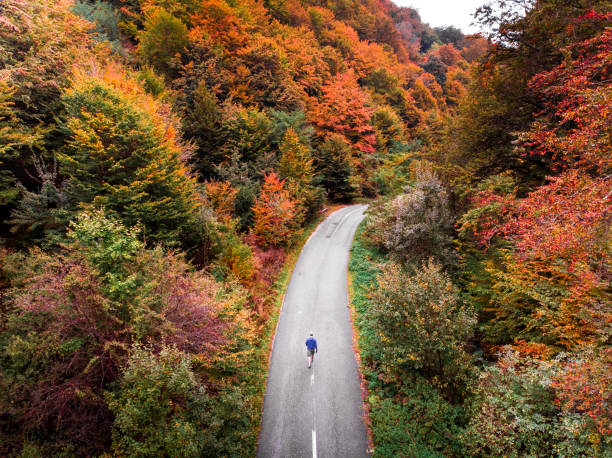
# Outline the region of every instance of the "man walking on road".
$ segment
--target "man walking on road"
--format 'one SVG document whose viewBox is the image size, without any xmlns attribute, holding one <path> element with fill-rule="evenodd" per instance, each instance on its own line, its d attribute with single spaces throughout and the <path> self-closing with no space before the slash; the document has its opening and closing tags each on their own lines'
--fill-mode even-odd
<svg viewBox="0 0 612 458">
<path fill-rule="evenodd" d="M 309 336 L 305 342 L 307 348 L 308 362 L 308 367 L 310 368 L 313 361 L 315 352 L 318 352 L 317 343 L 316 339 L 313 336 L 313 332 L 311 331 Z"/>
</svg>

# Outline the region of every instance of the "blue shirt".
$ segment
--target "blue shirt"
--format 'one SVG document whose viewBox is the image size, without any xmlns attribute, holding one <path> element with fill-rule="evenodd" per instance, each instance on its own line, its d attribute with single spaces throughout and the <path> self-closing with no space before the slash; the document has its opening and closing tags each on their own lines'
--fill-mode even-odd
<svg viewBox="0 0 612 458">
<path fill-rule="evenodd" d="M 311 336 L 310 338 L 309 336 L 305 343 L 307 347 L 308 350 L 318 350 L 317 346 L 317 342 L 315 338 Z"/>
</svg>

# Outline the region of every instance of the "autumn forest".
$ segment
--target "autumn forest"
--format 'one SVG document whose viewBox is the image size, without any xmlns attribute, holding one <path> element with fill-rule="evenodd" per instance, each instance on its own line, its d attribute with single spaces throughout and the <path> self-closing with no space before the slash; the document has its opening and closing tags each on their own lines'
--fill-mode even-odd
<svg viewBox="0 0 612 458">
<path fill-rule="evenodd" d="M 416 9 L 396 6 L 391 0 L 1 0 L 0 9 L 0 456 L 204 456 L 255 457 L 271 346 L 283 294 L 298 254 L 315 227 L 334 209 L 356 202 L 369 204 L 354 241 L 349 264 L 350 293 L 373 457 L 612 457 L 612 4 L 609 0 L 483 0 L 473 17 L 482 32 L 468 36 L 455 26 L 433 27 L 423 22 Z"/>
</svg>

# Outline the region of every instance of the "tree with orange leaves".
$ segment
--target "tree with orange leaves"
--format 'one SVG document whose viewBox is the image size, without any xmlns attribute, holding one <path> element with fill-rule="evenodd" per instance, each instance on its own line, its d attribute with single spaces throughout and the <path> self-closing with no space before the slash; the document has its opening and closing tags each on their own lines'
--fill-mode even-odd
<svg viewBox="0 0 612 458">
<path fill-rule="evenodd" d="M 358 153 L 372 154 L 375 150 L 376 139 L 374 130 L 371 124 L 373 109 L 369 104 L 369 95 L 361 89 L 357 81 L 357 77 L 352 69 L 336 76 L 337 77 L 322 88 L 323 95 L 321 100 L 313 104 L 310 114 L 310 119 L 322 137 L 330 133 L 336 133 L 344 136 Z"/>
<path fill-rule="evenodd" d="M 271 172 L 264 177 L 264 179 L 261 192 L 253 208 L 254 218 L 253 231 L 259 243 L 264 246 L 279 246 L 287 244 L 298 225 L 296 218 L 296 203 L 291 197 L 289 192 L 285 187 L 285 180 L 280 179 L 275 172 Z"/>
<path fill-rule="evenodd" d="M 461 53 L 452 45 L 454 44 L 448 44 L 442 45 L 438 48 L 437 52 L 441 59 L 444 64 L 448 66 L 453 66 L 457 64 L 462 58 Z"/>
<path fill-rule="evenodd" d="M 235 10 L 222 0 L 204 0 L 201 5 L 200 10 L 192 19 L 193 27 L 190 32 L 192 39 L 199 36 L 206 35 L 216 42 L 223 45 L 227 50 L 235 50 L 244 46 L 248 43 L 249 38 L 247 26 L 242 19 L 237 16 Z"/>
<path fill-rule="evenodd" d="M 322 88 L 323 94 L 322 99 L 314 103 L 309 113 L 309 117 L 321 137 L 326 139 L 333 134 L 344 138 L 351 148 L 356 172 L 357 184 L 362 193 L 370 194 L 374 193 L 374 186 L 371 182 L 372 173 L 376 166 L 376 137 L 374 128 L 371 121 L 373 111 L 368 94 L 360 88 L 354 70 L 336 75 L 336 78 Z"/>
<path fill-rule="evenodd" d="M 227 221 L 232 218 L 234 210 L 235 199 L 238 192 L 228 181 L 207 181 L 205 184 L 206 194 L 211 204 L 216 216 L 223 221 Z"/>
</svg>

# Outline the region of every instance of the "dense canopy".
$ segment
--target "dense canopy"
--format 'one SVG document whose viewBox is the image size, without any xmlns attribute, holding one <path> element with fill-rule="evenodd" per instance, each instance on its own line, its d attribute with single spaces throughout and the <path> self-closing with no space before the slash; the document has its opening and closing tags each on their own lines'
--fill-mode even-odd
<svg viewBox="0 0 612 458">
<path fill-rule="evenodd" d="M 491 0 L 474 15 L 485 35 L 466 36 L 455 27 L 429 27 L 414 10 L 382 0 L 3 0 L 0 4 L 0 449 L 0 456 L 255 456 L 270 342 L 284 283 L 302 243 L 330 207 L 366 199 L 371 207 L 356 240 L 351 263 L 353 299 L 375 456 L 605 456 L 611 452 L 612 220 L 611 104 L 612 4 L 607 0 Z"/>
</svg>

